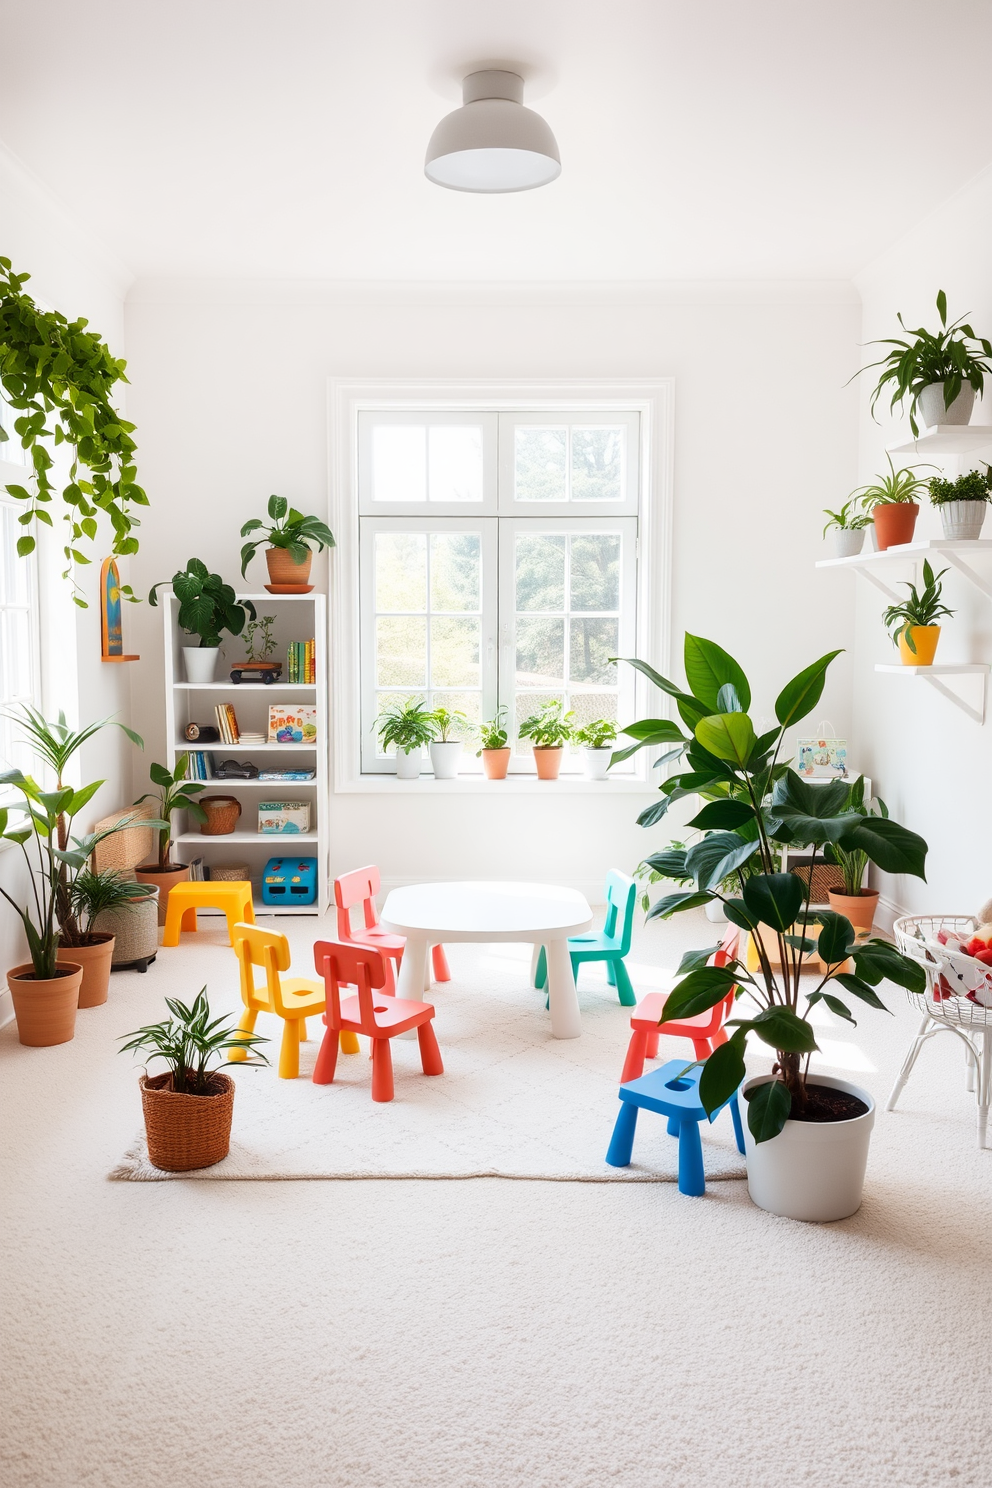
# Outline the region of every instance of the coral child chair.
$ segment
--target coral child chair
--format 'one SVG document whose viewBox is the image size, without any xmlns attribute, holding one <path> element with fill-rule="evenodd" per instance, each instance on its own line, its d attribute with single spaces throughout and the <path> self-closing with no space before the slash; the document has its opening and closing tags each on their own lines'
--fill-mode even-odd
<svg viewBox="0 0 992 1488">
<path fill-rule="evenodd" d="M 391 961 L 401 962 L 406 937 L 388 933 L 379 924 L 376 897 L 382 885 L 378 867 L 370 865 L 335 878 L 334 887 L 339 942 L 372 947 L 380 951 L 385 959 L 386 980 L 382 988 L 386 995 L 395 995 L 395 977 Z M 432 954 L 435 979 L 439 981 L 449 981 L 451 977 L 443 946 L 435 945 Z M 352 929 L 350 910 L 359 903 L 363 907 L 364 925 L 357 933 Z"/>
<path fill-rule="evenodd" d="M 432 1024 L 435 1010 L 431 1004 L 392 996 L 384 990 L 389 964 L 383 954 L 373 947 L 319 940 L 314 946 L 314 963 L 324 982 L 326 1001 L 326 1029 L 313 1073 L 313 1083 L 326 1085 L 333 1081 L 337 1059 L 339 1035 L 363 1033 L 372 1040 L 372 1100 L 378 1102 L 390 1102 L 395 1095 L 389 1039 L 416 1027 L 424 1075 L 442 1075 L 443 1065 Z M 339 989 L 346 985 L 357 985 L 357 995 L 341 998 Z"/>
<path fill-rule="evenodd" d="M 279 1078 L 295 1079 L 299 1072 L 299 1044 L 307 1038 L 306 1017 L 325 1012 L 324 986 L 320 983 L 300 978 L 283 979 L 281 973 L 290 969 L 290 951 L 288 941 L 284 935 L 244 923 L 238 923 L 232 927 L 232 939 L 240 968 L 242 997 L 245 1009 L 239 1024 L 239 1030 L 252 1033 L 259 1012 L 271 1013 L 283 1019 L 284 1025 L 278 1069 Z M 344 1052 L 359 1053 L 358 1041 L 353 1033 L 341 1033 L 341 1047 Z M 264 990 L 255 987 L 252 968 L 257 966 L 265 969 L 266 985 Z M 244 1061 L 245 1050 L 233 1049 L 229 1057 L 234 1061 Z"/>
<path fill-rule="evenodd" d="M 636 882 L 615 868 L 608 872 L 606 882 L 607 914 L 602 931 L 569 937 L 568 948 L 574 976 L 582 962 L 605 961 L 608 982 L 616 988 L 621 1006 L 634 1006 L 637 1000 L 623 959 L 630 950 L 636 897 Z M 536 988 L 543 988 L 547 979 L 546 951 L 542 946 L 537 962 L 534 979 Z"/>
<path fill-rule="evenodd" d="M 736 987 L 732 987 L 725 998 L 709 1010 L 696 1016 L 658 1026 L 667 996 L 663 993 L 651 993 L 640 1003 L 631 1019 L 632 1033 L 620 1082 L 624 1084 L 642 1077 L 645 1059 L 657 1057 L 660 1033 L 692 1040 L 696 1060 L 705 1060 L 716 1047 L 729 1041 L 723 1026 L 734 1004 Z M 736 928 L 729 931 L 712 959 L 713 966 L 723 966 L 736 955 L 740 933 Z"/>
</svg>

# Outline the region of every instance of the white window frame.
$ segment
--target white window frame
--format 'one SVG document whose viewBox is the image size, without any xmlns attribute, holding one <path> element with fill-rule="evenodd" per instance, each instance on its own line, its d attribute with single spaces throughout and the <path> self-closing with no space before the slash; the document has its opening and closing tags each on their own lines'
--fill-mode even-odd
<svg viewBox="0 0 992 1488">
<path fill-rule="evenodd" d="M 361 677 L 358 467 L 359 419 L 363 411 L 450 413 L 553 411 L 637 412 L 640 417 L 638 469 L 640 488 L 636 633 L 633 650 L 664 671 L 669 669 L 672 547 L 672 498 L 674 471 L 674 378 L 647 380 L 547 380 L 543 381 L 328 379 L 330 501 L 329 520 L 336 537 L 329 640 L 335 704 L 332 721 L 334 788 L 336 793 L 424 792 L 492 793 L 492 784 L 466 773 L 451 782 L 419 781 L 401 782 L 379 773 L 361 773 L 362 682 Z M 656 783 L 644 751 L 635 757 L 635 775 L 599 784 L 567 777 L 554 784 L 520 776 L 503 783 L 505 793 L 573 794 L 610 790 L 615 794 L 631 792 L 653 800 Z M 669 716 L 671 705 L 638 674 L 635 678 L 634 716 Z M 603 515 L 617 516 L 617 502 Z M 469 516 L 464 503 L 455 516 Z M 408 505 L 402 515 L 412 517 Z"/>
<path fill-rule="evenodd" d="M 465 517 L 471 515 L 496 515 L 498 426 L 498 416 L 490 410 L 409 410 L 367 410 L 358 414 L 358 436 L 359 510 L 364 517 L 408 517 L 420 510 L 431 517 Z M 421 503 L 374 501 L 371 488 L 372 461 L 372 436 L 374 428 L 385 424 L 399 426 L 444 427 L 481 425 L 483 429 L 483 496 L 480 502 L 449 502 L 429 501 Z"/>
<path fill-rule="evenodd" d="M 637 411 L 560 407 L 538 411 L 534 410 L 505 411 L 499 415 L 499 512 L 500 516 L 545 517 L 559 516 L 568 518 L 625 515 L 637 518 L 640 506 L 640 417 Z M 515 496 L 515 432 L 518 427 L 552 427 L 563 425 L 569 429 L 569 450 L 573 424 L 590 425 L 590 414 L 593 419 L 612 426 L 621 426 L 627 429 L 625 464 L 622 481 L 623 493 L 619 501 L 570 500 L 560 502 L 517 500 Z"/>
</svg>

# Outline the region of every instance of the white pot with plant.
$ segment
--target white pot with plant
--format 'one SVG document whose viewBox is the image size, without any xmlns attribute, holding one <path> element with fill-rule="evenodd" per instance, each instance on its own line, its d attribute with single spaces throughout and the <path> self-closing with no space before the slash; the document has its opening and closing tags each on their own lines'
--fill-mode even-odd
<svg viewBox="0 0 992 1488">
<path fill-rule="evenodd" d="M 829 519 L 822 532 L 825 539 L 829 531 L 832 545 L 832 556 L 839 558 L 854 556 L 861 552 L 866 528 L 871 525 L 872 519 L 869 514 L 859 509 L 861 504 L 856 497 L 852 497 L 836 512 L 824 508 L 823 512 Z"/>
<path fill-rule="evenodd" d="M 412 697 L 395 701 L 387 706 L 374 723 L 381 744 L 385 750 L 395 749 L 395 773 L 398 780 L 416 780 L 421 772 L 423 750 L 436 736 L 436 726 L 433 715 L 423 700 Z"/>
<path fill-rule="evenodd" d="M 573 733 L 573 742 L 583 749 L 584 770 L 587 779 L 599 781 L 606 780 L 608 771 L 612 763 L 617 732 L 616 721 L 605 719 L 597 719 Z"/>
<path fill-rule="evenodd" d="M 749 715 L 751 687 L 740 665 L 714 642 L 685 636 L 685 687 L 675 684 L 642 661 L 632 663 L 675 701 L 687 735 L 665 720 L 635 724 L 625 731 L 642 747 L 677 741 L 687 766 L 663 781 L 661 802 L 638 819 L 645 825 L 662 818 L 672 801 L 697 793 L 712 796 L 688 825 L 703 834 L 688 851 L 667 850 L 645 861 L 666 877 L 692 882 L 653 904 L 648 917 L 664 919 L 721 898 L 729 920 L 750 934 L 760 960 L 754 974 L 736 957 L 721 968 L 708 965 L 713 947 L 687 952 L 680 963 L 681 978 L 667 997 L 659 1025 L 706 1012 L 738 987 L 740 1012 L 726 1024 L 731 1036 L 704 1061 L 699 1096 L 707 1113 L 716 1112 L 743 1084 L 749 1192 L 758 1206 L 794 1219 L 826 1221 L 844 1218 L 859 1206 L 874 1105 L 869 1093 L 809 1070 L 809 1059 L 818 1049 L 810 1011 L 821 1001 L 836 1016 L 853 1022 L 850 999 L 881 1009 L 875 987 L 886 979 L 919 995 L 927 988 L 923 967 L 882 939 L 857 939 L 849 919 L 830 910 L 812 910 L 802 880 L 778 869 L 780 847 L 798 842 L 809 845 L 813 862 L 828 844 L 859 852 L 884 871 L 924 878 L 927 846 L 921 837 L 894 821 L 855 810 L 856 790 L 842 779 L 815 786 L 779 763 L 787 732 L 817 707 L 834 651 L 818 659 L 786 684 L 773 703 L 777 726 L 758 735 Z M 774 1059 L 773 1073 L 746 1082 L 745 1051 L 750 1037 L 758 1037 Z M 826 970 L 812 988 L 802 977 L 802 961 L 816 952 Z M 780 965 L 776 968 L 764 948 L 765 936 L 777 943 Z M 718 886 L 737 875 L 739 892 L 726 894 Z"/>
<path fill-rule="evenodd" d="M 464 736 L 468 728 L 468 720 L 464 712 L 439 706 L 433 710 L 432 716 L 435 728 L 435 737 L 428 746 L 435 780 L 444 780 L 456 778 L 463 749 Z"/>
<path fill-rule="evenodd" d="M 538 780 L 553 780 L 558 779 L 564 748 L 573 738 L 574 724 L 574 712 L 564 712 L 564 704 L 561 699 L 550 701 L 522 722 L 519 729 L 519 737 L 531 740 Z"/>
<path fill-rule="evenodd" d="M 248 521 L 241 529 L 242 538 L 258 530 L 262 535 L 244 544 L 241 551 L 241 575 L 245 578 L 248 564 L 260 546 L 264 546 L 270 582 L 266 587 L 271 593 L 308 591 L 314 587 L 309 584 L 313 544 L 319 551 L 336 546 L 334 536 L 324 522 L 313 516 L 306 516 L 291 506 L 285 498 L 271 494 L 267 505 L 268 523 L 259 518 Z"/>
<path fill-rule="evenodd" d="M 991 371 L 992 345 L 989 340 L 976 336 L 971 326 L 962 318 L 948 325 L 946 295 L 941 289 L 935 299 L 942 329 L 935 334 L 921 328 L 909 333 L 900 312 L 897 317 L 902 328 L 913 339 L 889 338 L 871 343 L 892 347 L 885 356 L 858 371 L 882 368 L 869 404 L 873 414 L 879 397 L 891 390 L 890 409 L 901 408 L 909 398 L 909 421 L 914 438 L 919 436 L 918 411 L 927 426 L 966 425 L 970 422 L 976 395 L 984 394 L 984 376 Z"/>
<path fill-rule="evenodd" d="M 239 636 L 247 618 L 256 619 L 256 612 L 252 601 L 239 601 L 233 588 L 225 583 L 218 574 L 211 574 L 201 560 L 193 558 L 188 561 L 185 569 L 176 573 L 171 582 L 174 593 L 179 601 L 178 625 L 187 635 L 199 637 L 199 645 L 182 647 L 187 682 L 208 684 L 213 682 L 223 631 Z M 162 581 L 153 586 L 149 594 L 149 604 L 157 606 L 157 590 L 167 582 Z"/>
<path fill-rule="evenodd" d="M 476 754 L 476 758 L 481 758 L 486 778 L 492 780 L 505 780 L 512 751 L 508 742 L 508 731 L 506 725 L 507 709 L 502 705 L 494 718 L 479 725 L 476 731 L 480 740 L 480 747 Z"/>
<path fill-rule="evenodd" d="M 932 478 L 928 483 L 931 503 L 939 510 L 944 537 L 951 540 L 976 540 L 980 537 L 992 491 L 992 468 L 987 463 L 984 474 L 977 470 L 968 471 L 952 481 L 938 477 Z"/>
</svg>

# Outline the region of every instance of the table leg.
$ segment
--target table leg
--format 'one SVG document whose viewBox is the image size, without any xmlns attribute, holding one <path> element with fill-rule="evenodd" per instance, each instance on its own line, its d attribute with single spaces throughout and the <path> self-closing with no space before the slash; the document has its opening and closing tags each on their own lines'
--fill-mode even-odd
<svg viewBox="0 0 992 1488">
<path fill-rule="evenodd" d="M 398 998 L 423 1002 L 428 972 L 429 943 L 426 938 L 408 934 L 397 978 L 396 993 Z M 415 1028 L 397 1036 L 408 1041 L 416 1040 L 417 1034 Z"/>
<path fill-rule="evenodd" d="M 530 971 L 530 982 L 532 986 L 536 986 L 537 971 L 543 945 L 539 942 L 535 942 L 532 948 L 532 953 Z"/>
<path fill-rule="evenodd" d="M 559 938 L 546 942 L 549 1000 L 552 1035 L 563 1040 L 581 1036 L 581 1023 L 574 977 L 566 939 Z"/>
</svg>

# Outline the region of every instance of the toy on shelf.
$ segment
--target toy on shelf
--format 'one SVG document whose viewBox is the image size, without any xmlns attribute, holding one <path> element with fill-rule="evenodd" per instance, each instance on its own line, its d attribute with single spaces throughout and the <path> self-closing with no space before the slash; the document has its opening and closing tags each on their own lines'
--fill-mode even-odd
<svg viewBox="0 0 992 1488">
<path fill-rule="evenodd" d="M 274 857 L 266 862 L 262 877 L 262 902 L 274 906 L 315 904 L 317 896 L 317 859 L 313 857 L 296 858 Z"/>
</svg>

